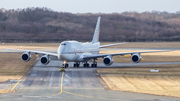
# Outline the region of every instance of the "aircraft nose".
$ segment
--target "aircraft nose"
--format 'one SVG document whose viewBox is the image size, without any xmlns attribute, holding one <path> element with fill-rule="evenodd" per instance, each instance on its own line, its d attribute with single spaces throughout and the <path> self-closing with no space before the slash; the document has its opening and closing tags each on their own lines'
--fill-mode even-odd
<svg viewBox="0 0 180 101">
<path fill-rule="evenodd" d="M 65 49 L 62 47 L 61 46 L 59 50 L 58 54 L 59 52 L 58 58 L 62 61 L 64 59 Z"/>
<path fill-rule="evenodd" d="M 59 52 L 60 54 L 64 54 L 65 52 L 66 47 L 65 46 L 61 46 Z"/>
</svg>

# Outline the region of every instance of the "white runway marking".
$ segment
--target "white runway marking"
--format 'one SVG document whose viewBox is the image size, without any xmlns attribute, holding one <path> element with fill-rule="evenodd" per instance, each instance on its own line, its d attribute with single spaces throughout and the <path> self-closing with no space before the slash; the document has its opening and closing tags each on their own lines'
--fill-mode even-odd
<svg viewBox="0 0 180 101">
<path fill-rule="evenodd" d="M 53 68 L 53 69 L 50 80 L 49 85 L 49 87 L 51 87 L 54 81 L 54 72 L 53 72 L 55 68 Z"/>
</svg>

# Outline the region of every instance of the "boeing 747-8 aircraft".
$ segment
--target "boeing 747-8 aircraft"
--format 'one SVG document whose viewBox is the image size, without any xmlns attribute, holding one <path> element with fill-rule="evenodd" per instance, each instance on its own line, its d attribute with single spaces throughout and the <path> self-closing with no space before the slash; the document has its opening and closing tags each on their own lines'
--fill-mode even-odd
<svg viewBox="0 0 180 101">
<path fill-rule="evenodd" d="M 61 43 L 57 51 L 57 53 L 53 53 L 37 51 L 30 50 L 14 49 L 7 49 L 9 50 L 13 50 L 24 51 L 24 52 L 21 57 L 23 61 L 29 61 L 31 58 L 31 53 L 40 54 L 44 55 L 40 58 L 41 63 L 45 65 L 47 65 L 50 61 L 50 60 L 49 56 L 53 56 L 58 57 L 59 61 L 63 61 L 63 65 L 66 67 L 68 67 L 68 62 L 74 62 L 74 67 L 78 67 L 80 66 L 80 62 L 82 62 L 84 67 L 88 67 L 90 66 L 88 62 L 88 61 L 93 60 L 93 62 L 91 65 L 91 67 L 97 67 L 97 64 L 96 59 L 101 58 L 103 58 L 103 63 L 108 66 L 109 66 L 113 63 L 113 59 L 112 57 L 116 55 L 125 55 L 129 54 L 132 55 L 131 58 L 132 62 L 137 63 L 139 63 L 141 60 L 142 59 L 140 55 L 142 53 L 161 52 L 173 51 L 171 50 L 153 51 L 134 52 L 119 53 L 105 54 L 99 54 L 99 49 L 102 48 L 103 48 L 116 45 L 125 44 L 123 43 L 113 44 L 100 46 L 99 38 L 100 28 L 100 21 L 101 17 L 98 17 L 98 18 L 92 42 L 87 43 L 83 43 L 76 41 L 65 41 Z M 8 48 L 3 48 L 6 49 Z"/>
</svg>

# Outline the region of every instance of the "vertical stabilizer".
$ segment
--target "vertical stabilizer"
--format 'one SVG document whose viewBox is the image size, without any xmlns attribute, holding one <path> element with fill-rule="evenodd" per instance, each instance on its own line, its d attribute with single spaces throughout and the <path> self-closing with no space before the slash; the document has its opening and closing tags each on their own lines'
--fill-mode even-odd
<svg viewBox="0 0 180 101">
<path fill-rule="evenodd" d="M 100 21 L 101 17 L 98 17 L 97 23 L 96 26 L 94 33 L 94 34 L 93 38 L 92 43 L 96 43 L 99 42 L 99 38 L 100 28 Z"/>
</svg>

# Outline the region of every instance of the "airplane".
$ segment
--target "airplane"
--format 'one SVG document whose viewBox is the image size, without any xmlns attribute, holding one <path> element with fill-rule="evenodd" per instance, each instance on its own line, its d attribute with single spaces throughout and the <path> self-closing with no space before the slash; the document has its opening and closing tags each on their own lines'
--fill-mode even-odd
<svg viewBox="0 0 180 101">
<path fill-rule="evenodd" d="M 68 62 L 74 62 L 74 67 L 79 67 L 81 62 L 83 63 L 83 67 L 93 67 L 97 67 L 97 62 L 95 61 L 99 58 L 103 58 L 103 62 L 106 66 L 110 66 L 113 62 L 113 58 L 111 57 L 118 55 L 124 56 L 125 55 L 131 55 L 131 58 L 132 62 L 137 63 L 139 63 L 142 59 L 141 55 L 139 54 L 144 53 L 160 52 L 164 52 L 175 51 L 173 50 L 169 50 L 151 51 L 133 52 L 116 53 L 106 54 L 99 54 L 99 52 L 100 48 L 104 48 L 117 45 L 124 44 L 126 43 L 118 43 L 114 44 L 104 45 L 101 46 L 99 40 L 100 27 L 100 23 L 101 17 L 99 16 L 97 21 L 93 37 L 92 41 L 84 43 L 76 41 L 64 41 L 61 43 L 60 44 L 58 48 L 57 53 L 44 52 L 40 51 L 29 50 L 17 49 L 11 49 L 5 48 L 3 49 L 11 50 L 15 50 L 25 52 L 21 55 L 21 59 L 26 62 L 30 60 L 31 58 L 31 53 L 40 54 L 44 55 L 40 58 L 40 62 L 45 65 L 47 65 L 50 61 L 50 60 L 49 56 L 53 56 L 57 57 L 60 61 L 63 61 L 63 65 L 64 65 L 66 69 L 68 66 Z M 93 60 L 93 62 L 90 66 L 89 61 L 92 60 Z"/>
</svg>

